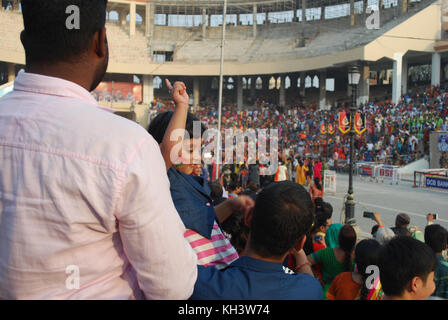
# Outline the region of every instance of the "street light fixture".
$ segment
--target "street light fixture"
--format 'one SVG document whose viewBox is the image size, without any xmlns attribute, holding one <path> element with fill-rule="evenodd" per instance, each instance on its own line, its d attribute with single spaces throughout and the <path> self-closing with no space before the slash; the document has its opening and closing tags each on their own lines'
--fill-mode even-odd
<svg viewBox="0 0 448 320">
<path fill-rule="evenodd" d="M 355 204 L 353 194 L 353 171 L 354 151 L 355 117 L 357 109 L 357 89 L 360 79 L 361 73 L 356 65 L 349 70 L 348 77 L 348 82 L 352 89 L 352 104 L 350 108 L 350 152 L 349 175 L 349 184 L 348 193 L 346 197 L 345 208 L 345 223 L 348 224 L 353 225 L 356 223 L 355 216 Z"/>
</svg>

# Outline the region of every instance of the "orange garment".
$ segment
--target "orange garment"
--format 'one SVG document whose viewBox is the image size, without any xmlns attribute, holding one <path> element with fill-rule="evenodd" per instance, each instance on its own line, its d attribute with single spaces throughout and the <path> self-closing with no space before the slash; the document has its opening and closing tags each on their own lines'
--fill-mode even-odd
<svg viewBox="0 0 448 320">
<path fill-rule="evenodd" d="M 334 278 L 327 292 L 326 296 L 328 300 L 354 300 L 359 299 L 360 295 L 361 285 L 355 282 L 352 277 L 352 272 L 343 272 Z"/>
</svg>

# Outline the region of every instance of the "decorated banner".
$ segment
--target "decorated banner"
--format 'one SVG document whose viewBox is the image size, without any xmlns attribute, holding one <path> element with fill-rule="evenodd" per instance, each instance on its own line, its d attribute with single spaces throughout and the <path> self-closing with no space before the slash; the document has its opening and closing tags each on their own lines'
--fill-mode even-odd
<svg viewBox="0 0 448 320">
<path fill-rule="evenodd" d="M 327 132 L 326 127 L 324 123 L 322 123 L 320 127 L 320 131 L 322 135 L 326 134 Z"/>
<path fill-rule="evenodd" d="M 349 120 L 350 114 L 347 114 L 347 112 L 340 112 L 339 115 L 339 120 L 338 124 L 339 126 L 339 130 L 344 134 L 348 133 L 350 130 L 350 118 Z"/>
<path fill-rule="evenodd" d="M 360 135 L 365 132 L 367 128 L 366 123 L 366 118 L 365 114 L 357 113 L 356 112 L 355 119 L 354 128 L 356 132 Z"/>
<path fill-rule="evenodd" d="M 327 130 L 329 134 L 333 135 L 335 133 L 335 129 L 333 125 L 330 123 L 329 125 L 328 123 L 328 128 Z"/>
</svg>

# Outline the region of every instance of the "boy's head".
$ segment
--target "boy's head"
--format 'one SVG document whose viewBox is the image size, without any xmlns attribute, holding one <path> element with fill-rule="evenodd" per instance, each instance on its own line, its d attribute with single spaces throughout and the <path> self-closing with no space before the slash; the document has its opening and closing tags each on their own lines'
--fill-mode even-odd
<svg viewBox="0 0 448 320">
<path fill-rule="evenodd" d="M 433 225 L 426 226 L 424 236 L 425 242 L 428 246 L 432 248 L 435 253 L 440 253 L 447 248 L 448 238 L 448 231 L 442 226 L 437 224 L 433 224 Z"/>
<path fill-rule="evenodd" d="M 252 215 L 250 221 L 246 221 L 250 224 L 250 247 L 259 255 L 266 258 L 271 257 L 281 257 L 303 240 L 307 232 L 311 229 L 313 222 L 313 205 L 310 197 L 307 191 L 301 185 L 288 181 L 283 181 L 276 183 L 272 183 L 261 191 L 257 196 L 254 210 Z"/>
<path fill-rule="evenodd" d="M 178 170 L 186 174 L 192 174 L 194 169 L 194 158 L 201 162 L 201 144 L 202 136 L 206 129 L 202 123 L 190 113 L 188 113 L 185 128 L 185 133 L 182 144 L 180 147 L 177 155 L 179 159 L 171 159 Z M 170 110 L 169 112 L 165 112 L 158 115 L 152 120 L 149 126 L 148 131 L 160 146 L 164 138 L 165 134 L 174 113 Z M 199 127 L 198 133 L 194 131 L 195 126 Z M 177 134 L 174 131 L 173 134 Z M 173 138 L 177 139 L 177 136 Z M 194 136 L 199 135 L 201 136 Z"/>
<path fill-rule="evenodd" d="M 403 299 L 420 300 L 428 297 L 435 291 L 434 274 L 437 264 L 437 260 L 434 252 L 429 246 L 422 242 L 411 237 L 405 236 L 399 236 L 392 239 L 382 247 L 380 251 L 378 265 L 380 272 L 380 277 L 384 293 L 389 297 Z"/>
</svg>

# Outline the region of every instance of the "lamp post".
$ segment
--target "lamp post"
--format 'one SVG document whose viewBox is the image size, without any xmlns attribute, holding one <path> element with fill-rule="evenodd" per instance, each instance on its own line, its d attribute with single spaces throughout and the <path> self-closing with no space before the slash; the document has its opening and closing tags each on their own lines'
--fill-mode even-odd
<svg viewBox="0 0 448 320">
<path fill-rule="evenodd" d="M 355 129 L 354 125 L 356 112 L 357 108 L 357 87 L 359 83 L 360 77 L 360 71 L 356 65 L 349 70 L 348 77 L 348 82 L 352 89 L 352 104 L 350 108 L 350 152 L 349 175 L 349 184 L 348 193 L 346 197 L 345 208 L 345 223 L 353 225 L 355 224 L 355 204 L 353 194 L 353 172 L 354 150 L 354 141 Z"/>
</svg>

